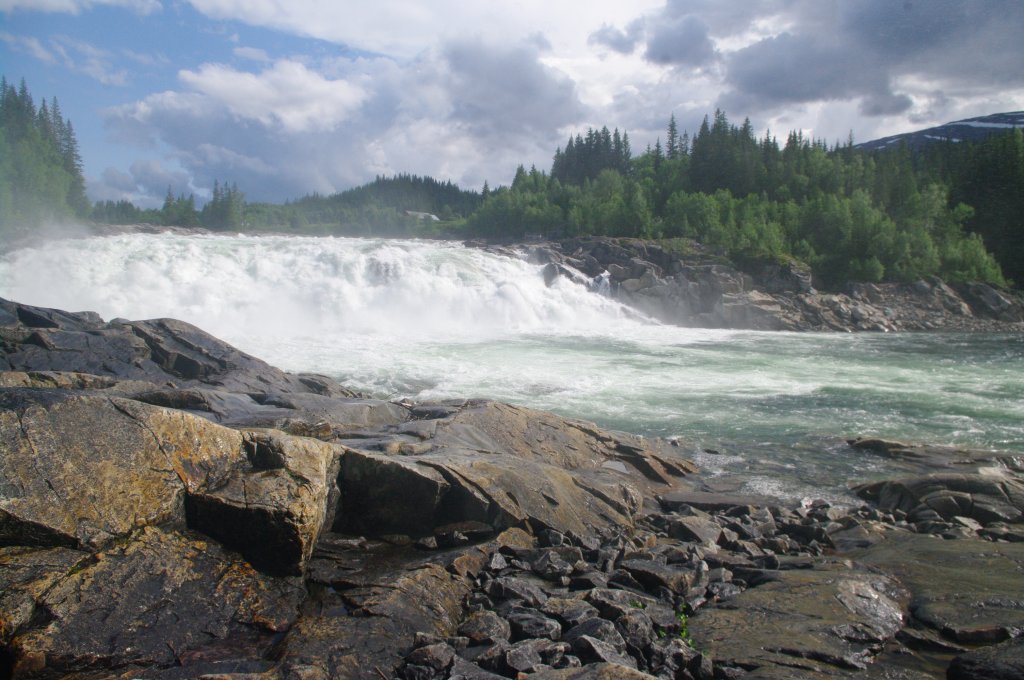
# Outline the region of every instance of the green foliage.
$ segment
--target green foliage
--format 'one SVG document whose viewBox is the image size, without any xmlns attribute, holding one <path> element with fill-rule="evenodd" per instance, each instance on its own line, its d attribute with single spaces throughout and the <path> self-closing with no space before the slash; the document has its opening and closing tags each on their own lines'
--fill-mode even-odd
<svg viewBox="0 0 1024 680">
<path fill-rule="evenodd" d="M 25 233 L 46 222 L 87 216 L 90 208 L 85 192 L 82 164 L 73 127 L 70 121 L 63 118 L 57 99 L 43 100 L 37 108 L 24 80 L 17 89 L 3 77 L 0 81 L 0 231 L 7 233 Z"/>
<path fill-rule="evenodd" d="M 793 132 L 781 148 L 771 134 L 756 140 L 749 121 L 734 127 L 721 110 L 705 120 L 694 138 L 679 133 L 673 116 L 668 123 L 666 150 L 659 143 L 625 164 L 619 135 L 603 129 L 577 136 L 555 154 L 550 175 L 519 167 L 511 188 L 489 192 L 480 208 L 467 219 L 468 233 L 495 238 L 520 238 L 533 232 L 549 236 L 598 235 L 695 240 L 729 258 L 796 258 L 810 264 L 819 286 L 841 288 L 849 281 L 908 281 L 935 274 L 953 280 L 980 280 L 1005 285 L 998 261 L 988 253 L 975 227 L 979 211 L 961 203 L 947 176 L 926 167 L 918 168 L 908 150 L 872 155 L 855 150 L 851 140 L 832 148 Z M 1005 204 L 1014 206 L 1017 221 L 1024 210 L 1018 203 L 1024 194 L 1024 162 L 1014 165 L 1024 152 L 1019 135 L 989 154 L 1003 159 L 1005 180 L 1017 193 L 999 193 Z M 1015 244 L 1024 243 L 1018 221 L 1005 229 L 1017 236 Z"/>
<path fill-rule="evenodd" d="M 696 648 L 694 641 L 691 636 L 688 627 L 688 618 L 685 612 L 681 610 L 676 614 L 676 618 L 679 623 L 680 629 L 678 635 L 681 640 L 688 646 L 694 649 Z"/>
<path fill-rule="evenodd" d="M 244 194 L 240 192 L 235 184 L 222 186 L 215 180 L 211 199 L 203 208 L 198 218 L 202 225 L 211 229 L 238 229 L 244 226 L 245 199 Z"/>
</svg>

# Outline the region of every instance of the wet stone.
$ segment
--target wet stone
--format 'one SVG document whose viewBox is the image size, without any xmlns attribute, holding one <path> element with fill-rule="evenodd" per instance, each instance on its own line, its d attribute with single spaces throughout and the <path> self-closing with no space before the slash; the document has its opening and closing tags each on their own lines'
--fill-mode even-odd
<svg viewBox="0 0 1024 680">
<path fill-rule="evenodd" d="M 573 646 L 573 650 L 582 658 L 584 658 L 577 648 L 577 642 L 580 638 L 585 637 L 597 640 L 612 647 L 617 654 L 624 654 L 626 650 L 626 643 L 616 627 L 612 622 L 602 618 L 595 618 L 586 620 L 564 633 L 563 639 Z"/>
<path fill-rule="evenodd" d="M 494 579 L 488 588 L 488 594 L 493 598 L 509 600 L 514 599 L 521 600 L 534 607 L 541 607 L 548 598 L 540 588 L 526 580 L 518 577 L 505 576 Z"/>
<path fill-rule="evenodd" d="M 600 617 L 596 607 L 585 601 L 576 599 L 550 598 L 545 604 L 540 611 L 562 623 L 566 627 L 571 628 L 588 619 Z"/>
<path fill-rule="evenodd" d="M 573 641 L 573 650 L 584 664 L 601 663 L 616 663 L 633 669 L 637 667 L 636 660 L 631 657 L 619 652 L 615 646 L 604 641 L 587 635 L 581 635 Z"/>
<path fill-rule="evenodd" d="M 449 680 L 505 680 L 505 676 L 499 675 L 483 669 L 476 665 L 462 658 L 456 657 L 450 670 Z"/>
<path fill-rule="evenodd" d="M 511 635 L 510 624 L 492 611 L 483 611 L 472 614 L 458 629 L 458 634 L 469 639 L 471 644 L 494 643 L 504 641 L 508 641 Z"/>
<path fill-rule="evenodd" d="M 603 588 L 596 588 L 587 593 L 585 599 L 598 609 L 601 617 L 611 620 L 615 620 L 633 609 L 644 608 L 657 604 L 657 599 L 627 591 Z"/>
<path fill-rule="evenodd" d="M 507 616 L 514 639 L 546 638 L 552 640 L 558 640 L 562 633 L 562 627 L 557 621 L 547 617 L 536 610 L 522 607 L 514 607 Z"/>
<path fill-rule="evenodd" d="M 669 565 L 647 560 L 629 560 L 622 563 L 621 568 L 630 574 L 645 590 L 652 591 L 662 586 L 675 594 L 684 593 L 694 584 L 695 572 L 676 565 Z"/>
<path fill-rule="evenodd" d="M 1018 638 L 1000 644 L 967 652 L 955 657 L 950 664 L 946 676 L 950 680 L 1017 680 L 1024 677 L 1024 638 Z"/>
<path fill-rule="evenodd" d="M 454 648 L 445 643 L 439 643 L 418 648 L 409 654 L 406 658 L 408 664 L 428 667 L 436 671 L 441 671 L 447 669 L 452 663 L 456 653 Z"/>
<path fill-rule="evenodd" d="M 628 650 L 632 655 L 637 656 L 646 652 L 656 638 L 654 625 L 650 617 L 642 610 L 638 609 L 627 613 L 615 621 L 615 625 L 625 642 Z"/>
</svg>

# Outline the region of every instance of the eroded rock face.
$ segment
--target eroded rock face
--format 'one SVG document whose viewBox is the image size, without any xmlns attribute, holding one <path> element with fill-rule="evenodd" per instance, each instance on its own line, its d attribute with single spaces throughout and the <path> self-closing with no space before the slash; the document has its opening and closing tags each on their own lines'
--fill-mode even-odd
<svg viewBox="0 0 1024 680">
<path fill-rule="evenodd" d="M 589 424 L 567 420 L 533 410 L 492 402 L 471 402 L 430 414 L 443 417 L 422 419 L 373 440 L 342 440 L 351 448 L 342 459 L 340 476 L 341 508 L 335 520 L 335 529 L 377 535 L 391 534 L 430 535 L 439 527 L 469 521 L 487 524 L 496 532 L 514 526 L 553 530 L 575 536 L 631 525 L 644 497 L 651 488 L 666 489 L 694 468 L 686 461 L 639 437 L 607 433 Z"/>
<path fill-rule="evenodd" d="M 163 387 L 214 387 L 224 391 L 244 394 L 283 393 L 307 393 L 331 396 L 355 396 L 325 376 L 288 374 L 247 354 L 187 323 L 172 319 L 137 321 L 116 320 L 106 323 L 92 312 L 73 313 L 24 305 L 0 298 L 0 340 L 0 365 L 10 371 L 33 372 L 37 371 L 78 372 L 102 377 L 147 382 Z"/>
<path fill-rule="evenodd" d="M 260 574 L 244 561 L 224 551 L 218 544 L 187 534 L 146 527 L 128 541 L 75 562 L 76 568 L 53 580 L 52 585 L 36 595 L 36 607 L 46 613 L 47 624 L 15 637 L 9 651 L 16 678 L 42 672 L 44 677 L 84 671 L 137 666 L 188 664 L 206 657 L 223 659 L 225 654 L 242 654 L 241 659 L 259 658 L 260 650 L 269 648 L 274 634 L 289 629 L 305 591 L 300 579 L 276 579 Z M 63 569 L 70 556 L 49 551 L 37 556 L 38 560 L 56 560 Z"/>
<path fill-rule="evenodd" d="M 289 575 L 301 575 L 332 509 L 340 448 L 311 439 L 287 436 L 275 431 L 245 431 L 242 436 L 250 466 L 236 470 L 219 485 L 202 493 L 190 493 L 185 500 L 188 525 L 241 552 L 252 564 L 271 573 Z"/>
<path fill-rule="evenodd" d="M 863 442 L 864 455 L 886 455 L 916 477 L 939 471 L 922 487 L 904 484 L 914 507 L 896 502 L 851 509 L 815 502 L 808 507 L 781 508 L 772 499 L 684 490 L 679 480 L 693 469 L 675 448 L 526 409 L 484 401 L 402 404 L 342 395 L 329 379 L 264 374 L 257 364 L 233 365 L 230 352 L 173 323 L 147 326 L 148 339 L 94 316 L 0 304 L 0 355 L 36 367 L 0 374 L 0 674 L 37 678 L 151 677 L 370 678 L 623 677 L 722 678 L 750 668 L 754 677 L 819 677 L 863 673 L 860 667 L 924 649 L 949 659 L 969 645 L 997 644 L 1024 629 L 1019 597 L 1023 559 L 1019 516 L 978 514 L 1015 499 L 1018 458 Z M 118 345 L 138 348 L 136 368 L 89 375 L 91 349 Z M 623 250 L 616 275 L 639 280 L 673 275 L 672 260 L 650 262 Z M 272 387 L 258 392 L 233 391 L 253 381 Z M 40 348 L 63 343 L 49 365 Z M 1013 650 L 994 657 L 1013 663 Z M 970 508 L 955 499 L 969 493 Z"/>
<path fill-rule="evenodd" d="M 763 330 L 814 331 L 973 330 L 1017 331 L 1024 317 L 1024 302 L 1018 294 L 975 283 L 952 287 L 933 277 L 910 284 L 852 284 L 846 292 L 823 294 L 814 289 L 810 271 L 800 263 L 740 257 L 735 264 L 715 256 L 695 242 L 686 253 L 672 253 L 653 242 L 624 238 L 584 237 L 561 241 L 491 249 L 498 253 L 527 255 L 533 262 L 545 264 L 545 282 L 561 276 L 604 292 L 636 309 L 663 322 L 685 326 Z"/>
<path fill-rule="evenodd" d="M 1024 517 L 1024 483 L 1015 476 L 1003 471 L 993 470 L 986 473 L 937 473 L 867 484 L 854 489 L 861 498 L 874 501 L 880 508 L 889 511 L 898 510 L 906 514 L 910 522 L 921 522 L 935 520 L 952 520 L 958 517 L 967 517 L 985 525 L 995 522 L 1020 522 Z"/>
<path fill-rule="evenodd" d="M 0 460 L 0 538 L 6 544 L 41 546 L 63 545 L 94 550 L 143 526 L 184 521 L 183 504 L 186 494 L 199 493 L 226 480 L 233 468 L 245 462 L 241 434 L 180 412 L 151 408 L 125 399 L 86 396 L 58 390 L 0 389 L 0 441 L 6 454 Z"/>
</svg>

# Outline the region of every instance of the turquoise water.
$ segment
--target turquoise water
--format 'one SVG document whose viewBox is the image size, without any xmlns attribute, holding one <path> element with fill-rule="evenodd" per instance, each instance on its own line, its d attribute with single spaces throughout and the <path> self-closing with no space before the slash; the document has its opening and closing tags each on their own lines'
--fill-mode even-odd
<svg viewBox="0 0 1024 680">
<path fill-rule="evenodd" d="M 546 288 L 539 267 L 447 243 L 283 237 L 126 235 L 61 241 L 0 255 L 0 296 L 35 305 L 96 311 L 106 318 L 181 317 L 284 369 L 328 373 L 354 388 L 391 398 L 429 399 L 487 397 L 549 410 L 628 432 L 678 438 L 698 449 L 695 458 L 709 473 L 745 489 L 798 497 L 845 498 L 849 483 L 887 474 L 886 461 L 851 452 L 844 439 L 866 435 L 1024 453 L 1024 335 L 904 334 L 797 334 L 688 329 L 659 325 L 565 280 Z"/>
</svg>

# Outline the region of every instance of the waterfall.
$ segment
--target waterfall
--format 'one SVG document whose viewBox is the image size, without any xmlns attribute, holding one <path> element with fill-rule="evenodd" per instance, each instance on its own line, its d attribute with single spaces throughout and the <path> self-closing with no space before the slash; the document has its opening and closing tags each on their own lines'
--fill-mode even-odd
<svg viewBox="0 0 1024 680">
<path fill-rule="evenodd" d="M 163 316 L 181 318 L 227 338 L 274 335 L 297 336 L 323 334 L 399 335 L 409 338 L 487 338 L 527 332 L 560 333 L 609 332 L 616 327 L 638 323 L 636 315 L 605 296 L 593 294 L 583 286 L 561 277 L 546 287 L 540 266 L 447 242 L 265 236 L 132 234 L 86 239 L 70 239 L 8 253 L 0 262 L 0 294 L 24 303 L 97 312 L 105 317 L 149 318 Z"/>
</svg>

